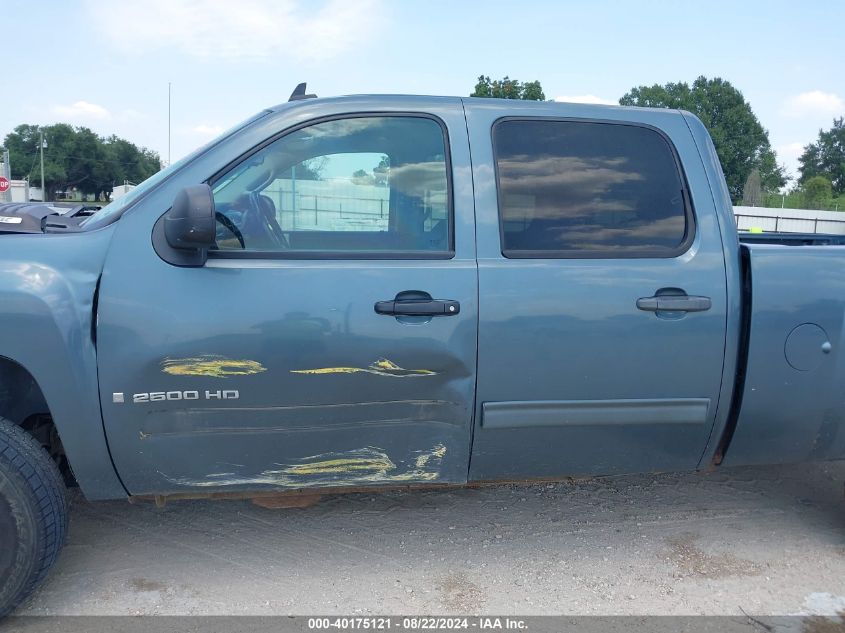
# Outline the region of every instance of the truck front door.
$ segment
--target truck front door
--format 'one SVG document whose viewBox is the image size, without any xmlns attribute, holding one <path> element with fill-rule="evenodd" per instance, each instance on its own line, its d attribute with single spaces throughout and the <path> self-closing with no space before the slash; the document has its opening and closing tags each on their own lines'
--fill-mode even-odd
<svg viewBox="0 0 845 633">
<path fill-rule="evenodd" d="M 608 108 L 606 120 L 582 118 L 576 105 L 563 118 L 560 104 L 525 106 L 516 118 L 491 106 L 467 105 L 477 201 L 480 309 L 477 415 L 470 479 L 539 477 L 696 468 L 706 444 L 719 400 L 726 332 L 726 281 L 721 238 L 703 167 L 685 121 L 678 113 L 649 114 L 663 129 L 631 123 L 632 112 Z"/>
<path fill-rule="evenodd" d="M 459 100 L 437 100 L 423 114 L 408 106 L 352 115 L 341 103 L 339 115 L 279 120 L 279 132 L 242 155 L 218 162 L 229 166 L 205 175 L 214 192 L 218 220 L 217 247 L 203 268 L 170 266 L 156 252 L 150 238 L 154 222 L 168 209 L 154 196 L 120 220 L 100 288 L 98 338 L 101 401 L 109 445 L 121 479 L 132 494 L 271 488 L 329 487 L 466 481 L 475 382 L 477 293 L 472 196 L 465 122 Z"/>
</svg>

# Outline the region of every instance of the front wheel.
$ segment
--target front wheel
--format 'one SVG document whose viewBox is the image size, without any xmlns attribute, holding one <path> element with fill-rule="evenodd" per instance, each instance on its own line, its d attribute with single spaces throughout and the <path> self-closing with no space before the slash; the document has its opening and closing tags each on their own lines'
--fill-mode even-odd
<svg viewBox="0 0 845 633">
<path fill-rule="evenodd" d="M 38 441 L 21 428 L 0 417 L 0 618 L 10 613 L 37 588 L 58 557 L 67 529 L 68 513 L 65 487 L 60 472 L 48 453 Z"/>
</svg>

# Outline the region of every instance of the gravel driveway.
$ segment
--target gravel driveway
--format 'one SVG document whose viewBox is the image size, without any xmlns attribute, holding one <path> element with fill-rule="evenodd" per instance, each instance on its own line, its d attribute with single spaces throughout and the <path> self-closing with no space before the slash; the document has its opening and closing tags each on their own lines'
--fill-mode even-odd
<svg viewBox="0 0 845 633">
<path fill-rule="evenodd" d="M 48 582 L 20 614 L 414 614 L 422 613 L 623 614 L 759 614 L 828 613 L 845 610 L 845 463 L 721 470 L 714 473 L 625 476 L 547 484 L 417 492 L 392 492 L 328 497 L 310 508 L 269 510 L 244 501 L 180 501 L 158 510 L 153 504 L 131 505 L 125 502 L 91 503 L 74 496 L 69 541 Z"/>
</svg>

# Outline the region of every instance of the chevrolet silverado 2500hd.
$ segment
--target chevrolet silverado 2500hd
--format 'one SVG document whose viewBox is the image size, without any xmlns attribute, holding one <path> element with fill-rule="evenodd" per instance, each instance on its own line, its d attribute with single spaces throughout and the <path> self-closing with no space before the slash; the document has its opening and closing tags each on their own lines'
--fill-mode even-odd
<svg viewBox="0 0 845 633">
<path fill-rule="evenodd" d="M 0 478 L 0 613 L 9 612 L 34 589 L 56 559 L 66 528 L 65 482 L 76 482 L 88 499 L 259 496 L 282 492 L 359 490 L 363 487 L 435 485 L 845 458 L 845 250 L 838 246 L 740 243 L 719 161 L 704 126 L 682 111 L 501 100 L 390 96 L 361 96 L 296 100 L 262 112 L 86 219 L 0 214 Z"/>
</svg>

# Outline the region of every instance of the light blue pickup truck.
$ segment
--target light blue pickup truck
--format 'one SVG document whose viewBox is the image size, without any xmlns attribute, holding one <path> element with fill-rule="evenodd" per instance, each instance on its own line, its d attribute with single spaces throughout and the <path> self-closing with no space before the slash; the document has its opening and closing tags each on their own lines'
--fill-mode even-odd
<svg viewBox="0 0 845 633">
<path fill-rule="evenodd" d="M 693 115 L 678 111 L 553 103 L 412 96 L 303 97 L 300 90 L 292 101 L 260 113 L 89 217 L 0 215 L 0 457 L 0 613 L 8 613 L 34 589 L 56 559 L 66 531 L 65 485 L 78 485 L 89 499 L 261 498 L 391 487 L 416 487 L 845 458 L 845 250 L 836 245 L 740 243 L 720 165 L 707 131 Z"/>
</svg>

